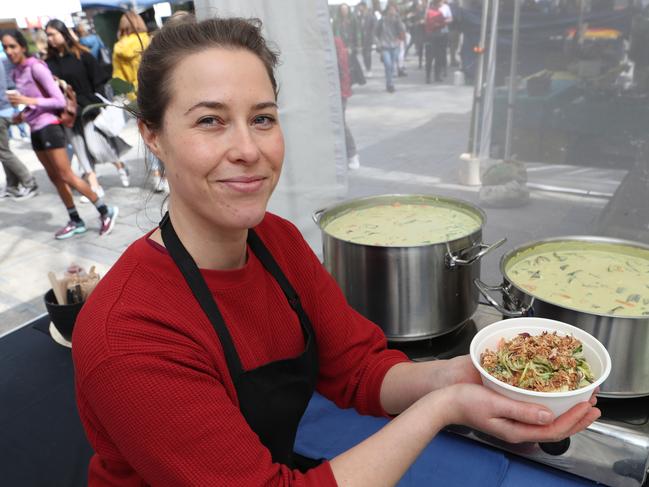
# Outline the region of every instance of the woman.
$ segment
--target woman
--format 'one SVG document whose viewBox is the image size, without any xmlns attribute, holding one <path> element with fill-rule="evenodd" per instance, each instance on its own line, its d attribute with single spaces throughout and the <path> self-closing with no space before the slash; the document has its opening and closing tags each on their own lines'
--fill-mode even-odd
<svg viewBox="0 0 649 487">
<path fill-rule="evenodd" d="M 357 20 L 350 8 L 345 2 L 338 7 L 337 14 L 333 22 L 333 29 L 334 35 L 341 38 L 348 51 L 349 64 L 352 84 L 357 84 L 364 85 L 366 81 L 359 61 L 357 55 L 360 39 L 360 33 Z"/>
<path fill-rule="evenodd" d="M 265 211 L 281 171 L 285 144 L 278 121 L 277 86 L 274 71 L 278 59 L 262 38 L 260 24 L 241 19 L 210 19 L 197 24 L 183 23 L 163 27 L 144 54 L 139 74 L 138 125 L 146 145 L 166 166 L 170 188 L 169 212 L 156 228 L 130 246 L 96 288 L 77 319 L 73 339 L 77 400 L 81 418 L 95 453 L 89 468 L 89 485 L 224 486 L 314 485 L 393 486 L 432 437 L 449 423 L 467 424 L 511 441 L 559 439 L 589 425 L 599 413 L 585 402 L 554 421 L 550 412 L 540 406 L 515 402 L 485 389 L 467 357 L 426 363 L 410 363 L 400 351 L 388 350 L 381 330 L 349 307 L 336 284 L 292 223 Z M 317 462 L 292 453 L 297 425 L 315 388 L 342 407 L 354 407 L 367 414 L 398 416 L 374 436 L 330 461 Z"/>
<path fill-rule="evenodd" d="M 413 0 L 406 17 L 406 23 L 411 35 L 411 39 L 405 53 L 406 57 L 410 48 L 414 43 L 418 61 L 418 66 L 420 70 L 424 64 L 422 63 L 423 57 L 424 25 L 426 9 L 426 5 L 419 0 Z"/>
<path fill-rule="evenodd" d="M 425 56 L 425 61 L 426 83 L 431 84 L 431 72 L 434 64 L 434 78 L 435 82 L 441 82 L 446 75 L 447 54 L 446 53 L 448 41 L 448 25 L 452 20 L 450 10 L 448 6 L 444 4 L 444 0 L 431 0 L 429 7 L 426 12 L 424 28 Z"/>
<path fill-rule="evenodd" d="M 72 145 L 84 174 L 94 191 L 101 196 L 104 194 L 94 170 L 95 162 L 112 162 L 118 171 L 122 186 L 126 187 L 130 185 L 129 173 L 125 164 L 118 159 L 129 147 L 120 137 L 108 138 L 95 129 L 92 122 L 99 114 L 98 108 L 83 113 L 84 108 L 90 105 L 104 102 L 95 93 L 104 94 L 104 86 L 108 79 L 101 71 L 99 64 L 86 47 L 82 45 L 73 37 L 65 24 L 56 18 L 47 22 L 45 30 L 48 40 L 48 48 L 46 62 L 53 75 L 67 82 L 75 91 L 78 105 L 75 123 L 72 128 L 65 127 L 66 134 Z M 92 137 L 101 143 L 102 151 L 93 154 L 89 149 L 87 137 Z"/>
<path fill-rule="evenodd" d="M 128 11 L 121 16 L 119 23 L 117 35 L 118 40 L 113 47 L 113 77 L 119 78 L 133 85 L 135 94 L 137 92 L 138 84 L 137 74 L 141 59 L 142 52 L 146 49 L 150 42 L 150 38 L 147 33 L 147 29 L 143 19 L 135 11 Z M 130 98 L 135 100 L 135 95 L 131 93 Z"/>
<path fill-rule="evenodd" d="M 57 116 L 65 107 L 65 99 L 44 62 L 30 56 L 26 40 L 19 30 L 10 30 L 2 34 L 2 45 L 9 59 L 14 65 L 12 76 L 18 92 L 8 94 L 8 99 L 14 106 L 22 104 L 27 106 L 16 118 L 17 122 L 24 121 L 30 126 L 32 147 L 55 187 L 68 212 L 69 220 L 68 224 L 54 234 L 56 239 L 65 239 L 86 232 L 86 227 L 75 207 L 70 187 L 74 188 L 88 198 L 94 204 L 100 215 L 100 236 L 106 235 L 112 231 L 118 214 L 118 207 L 108 207 L 102 198 L 97 195 L 84 180 L 75 175 L 71 168 L 66 149 L 67 143 L 64 131 Z"/>
<path fill-rule="evenodd" d="M 390 93 L 395 93 L 395 88 L 393 79 L 395 69 L 398 62 L 399 49 L 401 42 L 405 35 L 405 27 L 399 15 L 396 5 L 390 2 L 388 3 L 384 14 L 377 24 L 377 29 L 376 34 L 377 44 L 381 50 L 381 54 L 385 70 L 386 84 L 386 90 Z"/>
</svg>

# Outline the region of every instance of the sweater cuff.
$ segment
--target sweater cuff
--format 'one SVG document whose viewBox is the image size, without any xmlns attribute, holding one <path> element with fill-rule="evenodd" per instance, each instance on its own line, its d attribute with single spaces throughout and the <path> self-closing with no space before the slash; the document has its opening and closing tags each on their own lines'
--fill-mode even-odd
<svg viewBox="0 0 649 487">
<path fill-rule="evenodd" d="M 400 363 L 409 362 L 411 361 L 403 352 L 396 350 L 386 350 L 381 353 L 381 359 L 374 364 L 368 375 L 367 383 L 368 399 L 368 408 L 371 412 L 371 414 L 388 418 L 394 417 L 387 413 L 381 405 L 380 396 L 381 387 L 386 373 L 394 366 Z"/>
<path fill-rule="evenodd" d="M 337 487 L 338 485 L 328 460 L 324 460 L 321 464 L 314 468 L 307 471 L 304 478 L 305 484 L 311 487 Z"/>
</svg>

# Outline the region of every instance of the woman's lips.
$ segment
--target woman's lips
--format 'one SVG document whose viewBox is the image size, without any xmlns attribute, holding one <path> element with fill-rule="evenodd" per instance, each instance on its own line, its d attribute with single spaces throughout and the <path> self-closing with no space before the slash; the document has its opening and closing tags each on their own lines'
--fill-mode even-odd
<svg viewBox="0 0 649 487">
<path fill-rule="evenodd" d="M 238 177 L 219 180 L 220 183 L 233 190 L 238 192 L 247 193 L 252 193 L 258 191 L 262 187 L 264 182 L 266 178 L 259 176 L 255 176 L 253 177 Z"/>
</svg>

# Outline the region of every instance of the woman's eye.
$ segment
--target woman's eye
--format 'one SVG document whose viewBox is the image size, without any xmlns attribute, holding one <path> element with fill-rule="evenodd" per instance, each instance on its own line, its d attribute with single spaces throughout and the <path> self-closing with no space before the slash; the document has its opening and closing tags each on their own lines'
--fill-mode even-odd
<svg viewBox="0 0 649 487">
<path fill-rule="evenodd" d="M 267 115 L 259 115 L 261 116 L 257 116 L 253 119 L 253 123 L 257 126 L 263 128 L 270 128 L 275 122 L 275 118 Z"/>
<path fill-rule="evenodd" d="M 220 121 L 217 117 L 207 116 L 200 119 L 199 119 L 198 123 L 199 125 L 208 126 L 212 126 L 216 125 L 220 123 Z"/>
</svg>

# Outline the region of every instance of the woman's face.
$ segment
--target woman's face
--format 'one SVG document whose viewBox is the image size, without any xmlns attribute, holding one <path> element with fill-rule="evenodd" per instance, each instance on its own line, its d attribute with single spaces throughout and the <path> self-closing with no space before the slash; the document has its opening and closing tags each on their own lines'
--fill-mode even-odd
<svg viewBox="0 0 649 487">
<path fill-rule="evenodd" d="M 9 35 L 3 35 L 2 38 L 2 43 L 3 49 L 9 59 L 12 63 L 16 65 L 21 64 L 24 60 L 26 56 L 26 49 L 19 44 L 16 39 Z"/>
<path fill-rule="evenodd" d="M 66 44 L 65 39 L 62 34 L 58 30 L 53 28 L 54 27 L 50 27 L 46 29 L 46 33 L 48 41 L 48 43 L 53 49 L 58 49 Z"/>
<path fill-rule="evenodd" d="M 243 49 L 212 48 L 186 57 L 175 67 L 169 80 L 171 97 L 160 129 L 153 132 L 140 125 L 145 140 L 156 156 L 164 162 L 170 189 L 170 204 L 174 211 L 189 211 L 210 224 L 228 230 L 250 228 L 259 223 L 265 215 L 267 203 L 280 177 L 284 154 L 284 140 L 279 124 L 274 90 L 264 64 L 255 54 Z"/>
</svg>

